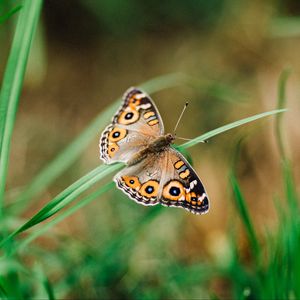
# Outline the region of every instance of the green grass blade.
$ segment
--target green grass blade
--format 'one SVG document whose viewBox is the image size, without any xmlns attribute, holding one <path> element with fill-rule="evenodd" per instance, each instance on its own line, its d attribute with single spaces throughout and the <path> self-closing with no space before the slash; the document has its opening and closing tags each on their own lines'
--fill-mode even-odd
<svg viewBox="0 0 300 300">
<path fill-rule="evenodd" d="M 37 293 L 36 298 L 40 299 L 44 299 L 55 300 L 54 291 L 52 286 L 49 280 L 42 267 L 42 266 L 37 263 L 36 262 L 34 266 L 34 270 L 33 274 L 31 274 L 34 279 L 37 284 L 38 282 L 38 288 L 39 286 Z"/>
<path fill-rule="evenodd" d="M 236 178 L 234 174 L 232 172 L 229 177 L 230 179 L 231 186 L 233 191 L 233 197 L 235 204 L 240 216 L 245 228 L 246 234 L 247 234 L 250 245 L 253 255 L 256 260 L 257 264 L 259 261 L 260 248 L 259 244 L 249 213 L 246 204 L 245 200 L 243 196 Z"/>
<path fill-rule="evenodd" d="M 22 7 L 22 5 L 17 5 L 17 6 L 13 8 L 8 12 L 5 14 L 0 16 L 0 24 L 4 22 L 9 19 L 12 15 L 19 11 Z"/>
<path fill-rule="evenodd" d="M 7 294 L 3 285 L 1 282 L 1 277 L 0 279 L 0 295 L 1 299 L 7 299 Z"/>
<path fill-rule="evenodd" d="M 270 111 L 254 115 L 237 121 L 220 127 L 216 129 L 210 131 L 196 138 L 189 141 L 178 147 L 179 150 L 183 148 L 187 149 L 188 148 L 193 146 L 199 143 L 207 140 L 215 136 L 227 131 L 245 124 L 248 123 L 252 122 L 261 118 L 262 118 L 286 111 L 286 109 L 279 109 L 271 111 Z"/>
<path fill-rule="evenodd" d="M 26 203 L 34 197 L 42 193 L 45 189 L 51 183 L 69 167 L 74 163 L 81 153 L 85 150 L 87 145 L 94 139 L 96 135 L 100 135 L 101 131 L 108 123 L 118 108 L 119 108 L 121 99 L 119 98 L 103 112 L 97 116 L 85 130 L 50 163 L 43 169 L 40 172 L 21 193 L 17 198 L 18 208 L 26 207 Z M 186 75 L 175 73 L 173 74 L 166 75 L 155 78 L 140 85 L 144 89 L 149 93 L 153 93 L 161 90 L 181 84 L 186 80 Z M 23 201 L 23 204 L 19 203 Z"/>
<path fill-rule="evenodd" d="M 57 213 L 67 205 L 76 200 L 78 196 L 104 177 L 120 168 L 123 164 L 117 164 L 113 165 L 103 165 L 97 168 L 89 173 L 85 176 L 81 178 L 76 182 L 66 189 L 52 200 L 43 208 L 28 221 L 22 226 L 15 231 L 7 238 L 0 244 L 0 248 L 1 247 L 19 233 L 24 231 L 34 226 L 53 215 Z M 213 130 L 204 135 L 196 138 L 190 142 L 184 144 L 179 147 L 183 149 L 194 145 L 195 145 L 203 140 L 221 133 L 235 127 L 240 126 L 236 124 L 243 124 L 272 114 L 281 112 L 286 110 L 278 110 L 257 115 L 223 126 L 218 129 Z M 200 138 L 204 136 L 204 138 Z"/>
<path fill-rule="evenodd" d="M 44 278 L 43 283 L 45 289 L 49 300 L 55 300 L 54 291 L 52 286 L 48 278 L 46 278 L 48 277 Z"/>
<path fill-rule="evenodd" d="M 47 223 L 43 224 L 38 230 L 32 232 L 23 240 L 15 247 L 14 251 L 21 251 L 25 249 L 27 245 L 57 224 L 80 209 L 88 204 L 92 201 L 98 198 L 104 193 L 111 189 L 115 186 L 115 182 L 110 182 L 89 195 L 85 197 L 78 202 L 73 206 L 69 208 L 64 211 L 58 216 Z M 103 252 L 112 253 L 111 249 L 115 248 L 124 240 L 128 240 L 128 235 L 134 235 L 134 232 L 141 229 L 143 225 L 147 224 L 151 220 L 157 215 L 160 210 L 160 207 L 154 207 L 144 216 L 136 223 L 140 225 L 129 229 L 123 235 L 123 233 L 110 242 L 110 244 L 106 246 L 107 250 Z"/>
<path fill-rule="evenodd" d="M 27 246 L 27 245 L 40 236 L 55 225 L 62 221 L 66 218 L 74 213 L 81 208 L 85 206 L 102 195 L 102 194 L 106 192 L 115 186 L 114 182 L 110 182 L 89 195 L 85 197 L 75 204 L 68 209 L 64 211 L 58 216 L 45 224 L 37 230 L 29 234 L 25 239 L 21 241 L 19 245 L 18 245 L 20 250 L 21 250 Z"/>
<path fill-rule="evenodd" d="M 290 74 L 290 70 L 286 68 L 281 74 L 279 78 L 278 87 L 277 110 L 278 109 L 283 109 L 286 103 L 286 85 L 288 78 Z M 278 147 L 280 154 L 281 158 L 286 161 L 286 156 L 284 146 L 282 134 L 282 121 L 283 115 L 279 113 L 276 117 L 275 124 L 275 128 L 277 140 Z"/>
<path fill-rule="evenodd" d="M 106 165 L 102 165 L 89 173 L 85 176 L 81 178 L 73 184 L 58 195 L 52 200 L 47 204 L 37 213 L 29 220 L 23 225 L 8 236 L 5 240 L 1 242 L 0 247 L 1 247 L 9 241 L 15 236 L 20 233 L 38 224 L 52 216 L 75 200 L 85 191 L 99 181 L 111 173 L 121 168 L 122 164 L 115 164 L 111 166 Z"/>
<path fill-rule="evenodd" d="M 289 204 L 290 213 L 297 219 L 298 213 L 298 198 L 295 184 L 290 163 L 285 150 L 283 135 L 283 115 L 277 115 L 275 125 L 276 138 L 281 160 L 282 166 L 282 170 L 283 178 L 285 186 L 285 190 L 286 198 Z M 288 78 L 290 74 L 290 69 L 285 69 L 281 74 L 279 78 L 278 85 L 278 91 L 277 108 L 282 109 L 286 104 L 286 86 Z"/>
<path fill-rule="evenodd" d="M 23 83 L 28 57 L 32 42 L 33 37 L 38 21 L 42 4 L 42 0 L 30 1 L 32 0 L 26 0 L 22 9 L 20 12 L 15 34 L 12 45 L 5 72 L 0 95 L 0 217 L 2 212 L 8 165 L 11 141 L 20 94 Z"/>
</svg>

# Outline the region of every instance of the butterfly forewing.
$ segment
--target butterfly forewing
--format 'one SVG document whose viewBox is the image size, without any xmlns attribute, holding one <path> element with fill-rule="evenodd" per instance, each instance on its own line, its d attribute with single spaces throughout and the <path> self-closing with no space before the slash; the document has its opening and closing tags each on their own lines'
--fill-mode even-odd
<svg viewBox="0 0 300 300">
<path fill-rule="evenodd" d="M 113 123 L 124 123 L 124 125 L 130 124 L 132 130 L 135 129 L 138 131 L 144 130 L 146 134 L 151 134 L 155 136 L 159 136 L 164 134 L 164 128 L 162 120 L 157 108 L 156 107 L 153 100 L 144 92 L 134 87 L 128 89 L 125 93 L 123 97 L 123 104 L 117 113 L 113 118 Z M 134 114 L 133 119 L 127 120 L 126 116 L 128 112 Z M 141 128 L 143 124 L 146 127 Z M 136 111 L 140 114 L 136 114 L 135 110 Z"/>
<path fill-rule="evenodd" d="M 122 162 L 127 162 L 131 156 L 147 146 L 152 141 L 165 132 L 161 118 L 155 105 L 151 99 L 147 94 L 136 88 L 130 88 L 124 95 L 124 100 L 122 105 L 113 118 L 112 123 L 106 127 L 101 136 L 99 144 L 100 150 L 100 157 L 105 163 Z"/>
</svg>

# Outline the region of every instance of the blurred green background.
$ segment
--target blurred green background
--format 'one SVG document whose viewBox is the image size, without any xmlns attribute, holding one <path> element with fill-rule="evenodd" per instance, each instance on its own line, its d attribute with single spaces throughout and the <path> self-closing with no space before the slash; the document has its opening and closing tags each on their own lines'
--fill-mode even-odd
<svg viewBox="0 0 300 300">
<path fill-rule="evenodd" d="M 97 116 L 118 99 L 128 87 L 135 86 L 154 78 L 159 78 L 146 87 L 157 105 L 164 121 L 166 131 L 171 133 L 185 101 L 189 100 L 189 107 L 178 130 L 178 136 L 192 138 L 230 122 L 276 108 L 280 73 L 289 66 L 290 72 L 286 87 L 287 108 L 282 129 L 285 150 L 290 163 L 287 168 L 278 148 L 273 117 L 231 131 L 189 149 L 189 157 L 207 189 L 211 203 L 210 213 L 202 216 L 195 216 L 181 209 L 137 205 L 115 187 L 47 231 L 15 255 L 2 257 L 0 261 L 0 295 L 7 298 L 108 299 L 263 299 L 299 298 L 300 263 L 293 255 L 300 249 L 299 240 L 300 236 L 297 201 L 297 183 L 300 177 L 300 169 L 296 167 L 300 160 L 299 102 L 300 58 L 300 1 L 175 0 L 171 1 L 103 0 L 44 1 L 29 59 L 13 135 L 5 202 L 7 213 L 2 230 L 2 237 L 20 226 L 60 192 L 88 172 L 100 165 L 98 143 L 99 137 L 109 118 L 101 122 L 97 136 L 90 135 L 90 142 L 86 142 L 75 158 L 51 179 L 43 186 L 36 179 L 90 124 Z M 22 9 L 0 24 L 0 80 L 2 81 L 18 17 Z M 23 1 L 0 0 L 0 17 L 17 6 Z M 111 175 L 89 191 L 94 191 L 112 179 Z M 173 73 L 171 83 L 164 84 L 164 75 Z M 295 223 L 289 224 L 292 211 Z M 17 241 L 7 246 L 12 249 Z M 35 194 L 29 190 L 37 187 Z"/>
</svg>

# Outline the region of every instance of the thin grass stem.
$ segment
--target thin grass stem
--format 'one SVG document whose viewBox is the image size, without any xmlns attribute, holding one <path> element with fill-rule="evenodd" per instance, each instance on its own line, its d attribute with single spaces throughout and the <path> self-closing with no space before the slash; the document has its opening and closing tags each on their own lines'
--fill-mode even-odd
<svg viewBox="0 0 300 300">
<path fill-rule="evenodd" d="M 2 216 L 3 206 L 7 175 L 11 141 L 20 94 L 23 83 L 27 63 L 33 38 L 37 25 L 43 0 L 37 0 L 33 1 L 29 0 L 25 0 L 22 8 L 20 12 L 15 34 L 12 45 L 5 72 L 0 95 L 0 219 Z"/>
</svg>

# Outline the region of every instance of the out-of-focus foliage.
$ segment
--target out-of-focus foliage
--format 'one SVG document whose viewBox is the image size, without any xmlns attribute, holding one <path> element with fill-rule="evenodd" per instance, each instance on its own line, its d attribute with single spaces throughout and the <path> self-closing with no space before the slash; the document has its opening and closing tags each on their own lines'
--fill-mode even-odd
<svg viewBox="0 0 300 300">
<path fill-rule="evenodd" d="M 299 158 L 299 73 L 299 23 L 300 7 L 298 1 L 177 0 L 173 1 L 104 0 L 44 1 L 40 20 L 35 32 L 39 1 L 22 1 L 0 0 L 0 67 L 1 89 L 0 118 L 1 155 L 1 170 L 0 184 L 2 188 L 0 230 L 0 298 L 11 299 L 33 298 L 50 299 L 72 298 L 77 299 L 208 299 L 299 299 L 300 263 L 299 257 L 300 245 L 298 171 Z M 205 216 L 194 216 L 180 209 L 137 205 L 114 187 L 110 177 L 120 166 L 99 166 L 98 137 L 120 104 L 121 98 L 113 102 L 128 86 L 143 83 L 141 87 L 152 94 L 162 115 L 167 131 L 172 131 L 184 102 L 190 100 L 190 105 L 178 129 L 178 135 L 193 139 L 177 149 L 191 152 L 187 154 L 205 184 L 211 201 L 211 211 Z M 277 96 L 279 108 L 289 107 L 289 111 L 277 117 L 274 131 L 272 120 L 247 125 L 196 146 L 200 141 L 231 128 L 222 126 L 260 112 L 274 110 Z M 23 78 L 30 46 L 30 37 L 36 34 L 31 49 L 24 83 Z M 291 65 L 291 73 L 283 72 L 277 85 L 277 78 L 286 65 Z M 18 93 L 22 89 L 19 103 Z"/>
<path fill-rule="evenodd" d="M 161 32 L 166 30 L 170 27 L 174 27 L 178 29 L 185 29 L 189 28 L 196 29 L 210 25 L 220 16 L 224 4 L 224 0 L 214 0 L 210 1 L 200 0 L 195 0 L 164 2 L 156 0 L 147 2 L 147 1 L 130 0 L 125 2 L 118 0 L 114 0 L 110 1 L 106 0 L 97 2 L 96 1 L 81 1 L 82 5 L 88 7 L 92 13 L 96 14 L 98 20 L 101 28 L 105 28 L 109 32 L 117 34 L 126 34 L 134 32 L 147 31 Z"/>
</svg>

